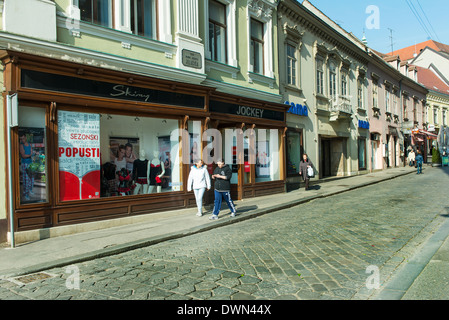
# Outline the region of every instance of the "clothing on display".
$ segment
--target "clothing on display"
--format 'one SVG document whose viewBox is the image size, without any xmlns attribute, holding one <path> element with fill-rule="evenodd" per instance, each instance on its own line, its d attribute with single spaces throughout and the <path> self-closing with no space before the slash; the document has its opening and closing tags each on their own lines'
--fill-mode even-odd
<svg viewBox="0 0 449 320">
<path fill-rule="evenodd" d="M 150 172 L 149 176 L 150 182 L 149 184 L 151 185 L 155 185 L 160 186 L 162 182 L 158 175 L 160 175 L 162 171 L 161 169 L 161 165 L 155 165 L 151 163 L 150 166 Z M 159 179 L 159 183 L 158 181 Z"/>
</svg>

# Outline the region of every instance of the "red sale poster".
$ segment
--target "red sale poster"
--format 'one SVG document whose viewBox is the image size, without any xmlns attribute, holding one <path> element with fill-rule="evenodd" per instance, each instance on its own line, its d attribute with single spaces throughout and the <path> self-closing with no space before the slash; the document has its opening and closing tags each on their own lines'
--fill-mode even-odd
<svg viewBox="0 0 449 320">
<path fill-rule="evenodd" d="M 87 199 L 100 197 L 100 128 L 99 115 L 95 114 L 63 111 L 58 111 L 58 138 L 60 201 Z"/>
</svg>

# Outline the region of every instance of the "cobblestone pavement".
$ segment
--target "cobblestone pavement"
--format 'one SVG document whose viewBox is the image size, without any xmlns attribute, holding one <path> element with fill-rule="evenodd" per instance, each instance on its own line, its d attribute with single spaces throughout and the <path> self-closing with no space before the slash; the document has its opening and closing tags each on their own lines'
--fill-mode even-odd
<svg viewBox="0 0 449 320">
<path fill-rule="evenodd" d="M 368 299 L 373 291 L 366 288 L 366 281 L 371 273 L 367 273 L 367 266 L 379 267 L 381 285 L 385 284 L 398 266 L 406 260 L 448 216 L 447 186 L 449 181 L 449 169 L 428 168 L 423 175 L 412 174 L 377 184 L 300 205 L 289 209 L 271 213 L 249 220 L 178 239 L 108 257 L 45 271 L 53 277 L 26 283 L 22 283 L 8 279 L 0 280 L 0 299 L 164 299 L 174 300 L 197 299 L 243 300 L 250 299 Z"/>
</svg>

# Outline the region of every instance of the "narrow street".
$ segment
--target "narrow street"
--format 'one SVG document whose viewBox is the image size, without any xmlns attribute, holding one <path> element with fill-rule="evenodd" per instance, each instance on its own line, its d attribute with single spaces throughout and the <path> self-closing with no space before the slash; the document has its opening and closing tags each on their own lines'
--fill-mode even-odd
<svg viewBox="0 0 449 320">
<path fill-rule="evenodd" d="M 367 287 L 367 279 L 372 273 L 366 270 L 379 270 L 380 287 L 384 286 L 401 264 L 405 263 L 439 226 L 447 219 L 449 211 L 448 197 L 449 169 L 427 167 L 422 175 L 412 174 L 322 199 L 318 199 L 292 208 L 271 213 L 242 222 L 121 254 L 64 267 L 47 270 L 53 277 L 24 284 L 15 283 L 6 279 L 0 281 L 0 299 L 153 299 L 162 300 L 213 299 L 217 300 L 278 299 L 286 300 L 299 299 L 319 300 L 323 299 L 368 300 L 377 290 Z M 79 288 L 70 286 L 74 270 L 79 271 Z"/>
</svg>

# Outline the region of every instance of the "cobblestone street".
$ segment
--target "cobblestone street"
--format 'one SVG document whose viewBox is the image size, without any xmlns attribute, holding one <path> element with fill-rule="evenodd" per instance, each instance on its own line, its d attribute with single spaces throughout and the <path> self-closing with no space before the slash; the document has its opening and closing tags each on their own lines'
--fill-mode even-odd
<svg viewBox="0 0 449 320">
<path fill-rule="evenodd" d="M 448 216 L 449 205 L 447 193 L 449 180 L 448 169 L 428 167 L 421 176 L 414 173 L 377 184 L 321 199 L 238 223 L 117 255 L 45 271 L 53 277 L 23 284 L 6 279 L 0 281 L 0 299 L 168 299 L 173 300 L 196 299 L 230 299 L 235 300 L 258 299 L 343 299 L 369 299 L 375 290 L 367 290 L 368 266 L 374 266 L 380 269 L 380 286 L 384 285 L 401 263 L 405 262 L 428 237 Z M 73 271 L 79 270 L 79 289 L 70 287 L 75 279 Z"/>
</svg>

